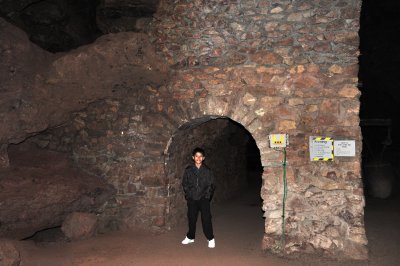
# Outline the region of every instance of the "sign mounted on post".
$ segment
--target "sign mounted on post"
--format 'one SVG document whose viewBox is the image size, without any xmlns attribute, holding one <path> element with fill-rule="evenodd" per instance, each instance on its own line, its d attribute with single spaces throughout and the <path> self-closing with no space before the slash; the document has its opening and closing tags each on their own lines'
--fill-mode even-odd
<svg viewBox="0 0 400 266">
<path fill-rule="evenodd" d="M 310 137 L 309 141 L 310 159 L 312 161 L 333 161 L 334 159 L 334 141 L 332 138 L 326 137 Z"/>
<path fill-rule="evenodd" d="M 353 157 L 355 156 L 355 140 L 335 140 L 334 145 L 334 156 Z"/>
</svg>

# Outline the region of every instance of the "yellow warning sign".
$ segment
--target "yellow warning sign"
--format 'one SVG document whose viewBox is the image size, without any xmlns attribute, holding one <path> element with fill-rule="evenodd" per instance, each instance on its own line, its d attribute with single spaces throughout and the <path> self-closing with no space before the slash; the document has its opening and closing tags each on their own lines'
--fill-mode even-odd
<svg viewBox="0 0 400 266">
<path fill-rule="evenodd" d="M 286 147 L 288 142 L 288 135 L 286 134 L 271 134 L 270 137 L 270 147 L 274 148 L 279 147 Z"/>
<path fill-rule="evenodd" d="M 333 161 L 334 159 L 334 141 L 332 138 L 328 137 L 310 137 L 310 143 L 309 147 L 310 151 L 310 157 L 311 161 Z"/>
</svg>

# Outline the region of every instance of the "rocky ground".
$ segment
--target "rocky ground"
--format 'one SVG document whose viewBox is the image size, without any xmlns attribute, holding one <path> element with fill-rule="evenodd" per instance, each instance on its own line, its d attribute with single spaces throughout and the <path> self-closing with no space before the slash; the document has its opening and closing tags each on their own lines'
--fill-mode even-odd
<svg viewBox="0 0 400 266">
<path fill-rule="evenodd" d="M 91 239 L 74 242 L 43 242 L 25 241 L 17 243 L 21 256 L 21 265 L 25 266 L 68 265 L 194 265 L 310 265 L 370 265 L 389 266 L 396 265 L 400 259 L 400 230 L 398 226 L 400 219 L 399 207 L 400 197 L 393 197 L 385 200 L 367 199 L 366 216 L 366 225 L 369 244 L 369 261 L 337 261 L 325 259 L 320 256 L 308 256 L 292 259 L 279 258 L 270 254 L 263 254 L 260 249 L 264 221 L 256 191 L 251 191 L 231 202 L 218 204 L 213 206 L 216 243 L 216 249 L 208 249 L 206 240 L 201 232 L 200 223 L 198 225 L 198 234 L 195 243 L 185 246 L 179 244 L 186 232 L 186 225 L 184 224 L 169 232 L 157 235 L 142 231 L 117 232 L 100 235 Z"/>
</svg>

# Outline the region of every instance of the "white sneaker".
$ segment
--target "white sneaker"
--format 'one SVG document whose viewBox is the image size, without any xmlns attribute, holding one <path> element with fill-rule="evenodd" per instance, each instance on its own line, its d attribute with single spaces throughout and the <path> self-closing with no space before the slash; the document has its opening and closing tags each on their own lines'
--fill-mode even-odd
<svg viewBox="0 0 400 266">
<path fill-rule="evenodd" d="M 190 239 L 186 236 L 185 238 L 181 243 L 185 245 L 191 243 L 195 242 L 194 241 L 194 239 Z"/>
<path fill-rule="evenodd" d="M 215 239 L 211 239 L 213 240 L 209 240 L 208 243 L 208 247 L 211 248 L 215 248 Z"/>
</svg>

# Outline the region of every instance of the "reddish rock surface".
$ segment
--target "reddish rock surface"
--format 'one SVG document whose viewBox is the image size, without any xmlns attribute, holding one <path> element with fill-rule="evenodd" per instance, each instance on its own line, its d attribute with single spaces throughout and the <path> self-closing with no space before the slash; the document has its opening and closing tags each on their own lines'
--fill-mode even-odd
<svg viewBox="0 0 400 266">
<path fill-rule="evenodd" d="M 69 213 L 78 211 L 85 212 L 94 212 L 114 195 L 114 189 L 103 180 L 98 177 L 82 173 L 71 167 L 68 161 L 63 154 L 29 149 L 29 150 L 10 151 L 11 165 L 7 170 L 0 171 L 0 237 L 19 239 L 27 238 L 38 231 L 53 227 L 60 226 L 65 218 Z"/>
<path fill-rule="evenodd" d="M 12 241 L 4 239 L 0 239 L 0 265 L 3 266 L 16 266 L 20 265 L 21 260 L 19 251 L 17 249 Z"/>
<path fill-rule="evenodd" d="M 41 79 L 37 72 L 45 71 L 49 64 L 51 55 L 30 42 L 24 32 L 9 24 L 4 20 L 0 18 L 0 95 L 0 143 L 15 142 L 21 141 L 26 135 L 35 131 L 35 128 L 39 128 L 43 127 L 43 119 L 39 117 L 31 121 L 37 114 L 37 109 L 35 104 L 31 100 L 35 91 L 35 83 Z"/>
<path fill-rule="evenodd" d="M 132 90 L 142 89 L 147 84 L 158 86 L 165 82 L 168 72 L 167 68 L 155 53 L 153 47 L 145 34 L 129 32 L 102 36 L 93 44 L 81 47 L 67 54 L 57 54 L 53 55 L 32 44 L 21 30 L 0 19 L 0 124 L 0 144 L 17 143 L 22 141 L 27 137 L 46 129 L 63 123 L 67 118 L 70 112 L 80 110 L 86 107 L 88 103 L 107 97 L 112 97 L 125 94 Z"/>
<path fill-rule="evenodd" d="M 61 228 L 62 231 L 68 239 L 72 240 L 76 240 L 85 239 L 92 237 L 96 232 L 97 218 L 95 214 L 91 213 L 74 212 L 68 215 L 64 221 Z"/>
</svg>

